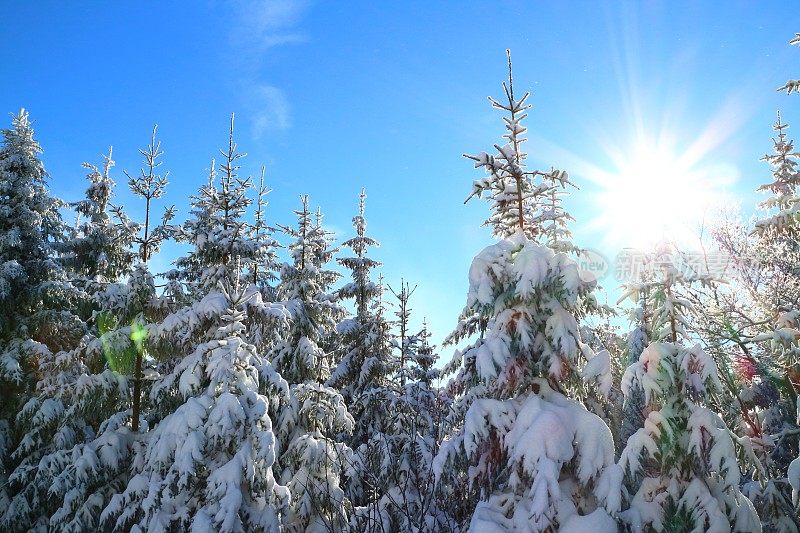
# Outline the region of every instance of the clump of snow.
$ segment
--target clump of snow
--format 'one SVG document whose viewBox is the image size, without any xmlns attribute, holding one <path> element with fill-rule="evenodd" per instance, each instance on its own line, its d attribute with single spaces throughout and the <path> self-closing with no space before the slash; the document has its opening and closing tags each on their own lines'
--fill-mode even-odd
<svg viewBox="0 0 800 533">
<path fill-rule="evenodd" d="M 503 525 L 500 530 L 542 531 L 578 504 L 571 488 L 574 483 L 593 488 L 593 507 L 602 506 L 610 513 L 618 512 L 620 504 L 621 471 L 614 463 L 614 446 L 610 430 L 600 418 L 586 410 L 581 404 L 550 389 L 545 381 L 539 380 L 540 394 L 529 394 L 508 400 L 483 399 L 474 401 L 466 416 L 463 439 L 445 446 L 445 454 L 451 453 L 460 441 L 468 456 L 478 455 L 477 466 L 470 471 L 473 479 L 488 475 L 491 462 L 485 455 L 489 453 L 483 444 L 494 435 L 508 458 L 511 473 L 507 491 L 496 492 L 478 505 L 471 526 L 473 530 L 485 530 L 489 523 Z"/>
<path fill-rule="evenodd" d="M 618 527 L 616 522 L 604 509 L 598 509 L 586 515 L 573 514 L 564 521 L 559 529 L 559 533 L 614 533 L 618 531 Z"/>
<path fill-rule="evenodd" d="M 582 378 L 588 381 L 595 380 L 601 393 L 607 398 L 611 390 L 613 383 L 613 379 L 611 371 L 611 358 L 608 350 L 602 350 L 594 355 L 587 363 L 584 367 L 581 373 Z"/>
<path fill-rule="evenodd" d="M 800 456 L 790 463 L 787 473 L 787 477 L 792 489 L 792 503 L 796 506 L 800 505 Z"/>
</svg>

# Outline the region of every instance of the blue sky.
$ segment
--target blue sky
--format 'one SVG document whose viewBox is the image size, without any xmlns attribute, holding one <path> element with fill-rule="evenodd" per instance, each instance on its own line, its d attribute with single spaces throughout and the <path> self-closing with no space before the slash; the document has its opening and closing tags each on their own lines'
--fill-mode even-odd
<svg viewBox="0 0 800 533">
<path fill-rule="evenodd" d="M 267 165 L 272 223 L 288 224 L 300 194 L 309 193 L 341 240 L 348 237 L 360 187 L 366 187 L 369 232 L 383 243 L 376 254 L 391 285 L 402 276 L 419 285 L 413 302 L 418 318 L 427 315 L 439 340 L 454 326 L 466 295 L 468 263 L 492 238 L 479 225 L 488 212 L 484 203 L 461 204 L 478 174 L 460 154 L 489 150 L 503 132 L 500 116 L 487 105 L 486 95 L 499 96 L 506 70 L 504 49 L 513 49 L 516 89 L 532 91 L 528 149 L 532 166 L 565 168 L 582 190 L 569 199 L 577 243 L 613 258 L 651 213 L 692 222 L 691 197 L 708 196 L 741 202 L 746 215 L 757 197 L 751 191 L 770 176 L 759 157 L 769 150 L 775 111 L 782 108 L 786 121 L 800 123 L 800 100 L 774 91 L 787 79 L 800 77 L 800 49 L 786 43 L 800 28 L 800 13 L 792 2 L 621 2 L 321 2 L 259 1 L 124 4 L 43 2 L 7 4 L 1 32 L 0 110 L 8 113 L 26 106 L 34 120 L 54 192 L 67 200 L 79 199 L 85 187 L 83 161 L 100 162 L 100 154 L 113 144 L 120 202 L 137 218 L 144 210 L 125 189 L 122 171 L 139 169 L 137 149 L 147 144 L 153 124 L 158 123 L 171 182 L 165 202 L 177 205 L 180 219 L 188 212 L 188 198 L 206 178 L 209 161 L 226 141 L 229 113 L 236 112 L 239 147 L 248 153 L 243 172 L 256 175 L 261 164 Z M 623 167 L 646 175 L 649 193 L 630 197 L 609 184 Z M 682 178 L 664 170 L 663 161 L 652 162 L 642 145 L 657 146 L 692 168 Z M 157 264 L 166 265 L 175 251 L 167 250 Z"/>
</svg>

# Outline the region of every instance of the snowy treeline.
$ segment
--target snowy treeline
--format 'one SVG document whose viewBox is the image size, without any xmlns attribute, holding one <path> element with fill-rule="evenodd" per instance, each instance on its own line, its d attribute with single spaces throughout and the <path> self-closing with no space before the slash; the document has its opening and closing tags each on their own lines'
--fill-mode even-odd
<svg viewBox="0 0 800 533">
<path fill-rule="evenodd" d="M 15 115 L 0 148 L 0 528 L 4 531 L 519 531 L 541 532 L 684 531 L 800 531 L 800 399 L 800 212 L 798 155 L 778 114 L 772 152 L 763 158 L 772 171 L 758 219 L 749 225 L 729 216 L 715 224 L 707 245 L 735 257 L 733 276 L 724 284 L 701 272 L 688 273 L 656 258 L 614 307 L 598 303 L 596 281 L 580 270 L 563 196 L 575 188 L 563 169 L 530 169 L 524 148 L 529 94 L 515 94 L 510 59 L 503 98 L 489 102 L 502 113 L 506 133 L 491 151 L 468 156 L 483 173 L 468 195 L 489 201 L 488 224 L 499 241 L 478 252 L 469 268 L 467 301 L 444 345 L 459 348 L 441 365 L 428 328 L 411 329 L 414 285 L 388 286 L 371 254 L 378 241 L 368 234 L 366 193 L 360 194 L 351 237 L 338 245 L 307 196 L 301 197 L 292 225 L 280 225 L 269 209 L 263 171 L 258 181 L 241 175 L 233 118 L 225 148 L 188 206 L 164 207 L 168 178 L 155 128 L 139 174 L 123 174 L 147 214 L 136 221 L 115 203 L 112 151 L 97 165 L 87 164 L 86 198 L 69 204 L 52 196 L 27 112 Z M 150 259 L 173 242 L 189 245 L 170 272 L 153 272 Z M 75 226 L 61 220 L 69 209 L 80 215 Z M 627 312 L 630 332 L 616 325 Z M 797 90 L 792 80 L 780 90 Z"/>
</svg>

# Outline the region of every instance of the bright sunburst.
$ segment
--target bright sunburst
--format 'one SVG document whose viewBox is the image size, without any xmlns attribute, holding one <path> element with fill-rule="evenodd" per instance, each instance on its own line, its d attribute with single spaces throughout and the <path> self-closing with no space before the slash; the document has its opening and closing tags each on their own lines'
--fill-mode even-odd
<svg viewBox="0 0 800 533">
<path fill-rule="evenodd" d="M 724 186 L 730 183 L 730 179 L 720 174 L 717 168 L 699 166 L 688 154 L 678 154 L 670 145 L 646 140 L 638 140 L 630 151 L 625 151 L 625 157 L 619 155 L 614 158 L 616 168 L 604 173 L 603 190 L 597 197 L 599 215 L 594 224 L 605 232 L 609 241 L 619 245 L 640 248 L 647 248 L 660 241 L 670 241 L 684 243 L 696 240 L 698 228 L 706 216 L 720 204 Z"/>
</svg>

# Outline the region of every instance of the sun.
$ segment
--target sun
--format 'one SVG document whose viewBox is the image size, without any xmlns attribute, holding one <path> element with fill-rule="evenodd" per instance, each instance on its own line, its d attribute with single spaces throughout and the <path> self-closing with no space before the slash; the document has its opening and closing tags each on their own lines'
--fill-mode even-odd
<svg viewBox="0 0 800 533">
<path fill-rule="evenodd" d="M 724 201 L 724 188 L 729 179 L 722 178 L 717 168 L 699 166 L 689 154 L 678 154 L 671 145 L 640 138 L 627 150 L 614 157 L 615 168 L 604 173 L 601 192 L 595 197 L 599 215 L 592 225 L 603 232 L 608 242 L 617 246 L 648 249 L 663 241 L 684 245 L 697 241 L 700 226 Z"/>
</svg>

